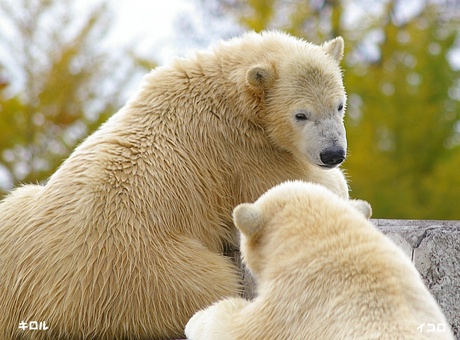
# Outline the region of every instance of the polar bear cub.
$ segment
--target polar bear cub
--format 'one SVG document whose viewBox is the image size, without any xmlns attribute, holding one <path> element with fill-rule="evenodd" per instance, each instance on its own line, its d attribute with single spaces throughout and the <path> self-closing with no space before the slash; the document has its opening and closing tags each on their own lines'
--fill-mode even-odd
<svg viewBox="0 0 460 340">
<path fill-rule="evenodd" d="M 253 204 L 244 203 L 236 207 L 233 213 L 234 222 L 241 233 L 241 249 L 243 260 L 258 280 L 257 297 L 251 302 L 238 298 L 230 298 L 216 303 L 210 307 L 195 314 L 187 324 L 185 332 L 189 340 L 225 339 L 277 339 L 365 340 L 374 339 L 384 340 L 405 339 L 454 339 L 449 327 L 441 310 L 424 285 L 415 267 L 402 251 L 368 221 L 371 212 L 369 204 L 363 201 L 342 199 L 321 185 L 297 181 L 283 183 L 267 191 Z M 422 324 L 442 325 L 437 332 L 428 333 Z"/>
</svg>

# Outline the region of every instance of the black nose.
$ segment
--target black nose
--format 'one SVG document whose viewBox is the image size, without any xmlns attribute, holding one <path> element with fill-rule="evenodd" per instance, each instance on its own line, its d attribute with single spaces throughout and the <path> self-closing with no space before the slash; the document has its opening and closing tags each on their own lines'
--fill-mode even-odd
<svg viewBox="0 0 460 340">
<path fill-rule="evenodd" d="M 325 150 L 320 154 L 320 158 L 324 165 L 328 167 L 333 167 L 341 163 L 345 160 L 345 151 L 342 147 L 336 146 L 331 147 Z"/>
</svg>

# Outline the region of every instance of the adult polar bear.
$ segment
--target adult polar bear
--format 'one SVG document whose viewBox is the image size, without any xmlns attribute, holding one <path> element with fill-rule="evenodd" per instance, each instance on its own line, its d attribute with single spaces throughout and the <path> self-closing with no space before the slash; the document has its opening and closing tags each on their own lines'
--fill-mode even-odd
<svg viewBox="0 0 460 340">
<path fill-rule="evenodd" d="M 339 64 L 343 54 L 343 39 L 335 38 L 320 47 L 279 32 L 266 32 L 262 34 L 250 33 L 184 59 L 177 59 L 169 66 L 158 68 L 146 76 L 138 93 L 115 115 L 76 149 L 44 186 L 30 185 L 14 190 L 0 205 L 0 339 L 45 339 L 156 339 L 182 336 L 185 324 L 194 312 L 224 297 L 238 294 L 237 268 L 222 255 L 225 248 L 237 244 L 231 214 L 235 205 L 253 201 L 272 186 L 288 179 L 301 179 L 323 184 L 343 197 L 348 197 L 347 181 L 337 167 L 345 158 L 346 140 L 343 122 L 345 95 Z M 17 328 L 20 322 L 43 321 L 49 327 L 45 332 Z"/>
</svg>

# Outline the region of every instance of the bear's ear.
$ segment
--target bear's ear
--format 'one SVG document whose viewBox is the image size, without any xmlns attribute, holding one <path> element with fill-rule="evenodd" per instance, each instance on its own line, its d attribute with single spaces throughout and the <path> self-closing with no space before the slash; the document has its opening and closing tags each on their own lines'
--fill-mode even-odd
<svg viewBox="0 0 460 340">
<path fill-rule="evenodd" d="M 248 203 L 244 203 L 239 205 L 234 209 L 233 214 L 233 220 L 236 226 L 241 232 L 247 236 L 251 236 L 255 234 L 259 229 L 262 223 L 263 219 L 263 213 L 260 208 L 253 204 Z"/>
<path fill-rule="evenodd" d="M 344 41 L 342 37 L 338 37 L 334 39 L 324 43 L 321 47 L 329 54 L 339 63 L 342 60 L 344 51 Z"/>
<path fill-rule="evenodd" d="M 246 74 L 246 80 L 248 85 L 253 89 L 257 91 L 263 90 L 269 87 L 274 83 L 276 74 L 274 68 L 271 64 L 267 63 L 261 63 L 263 64 L 258 64 L 249 68 Z"/>
<path fill-rule="evenodd" d="M 351 199 L 350 202 L 353 207 L 360 212 L 368 219 L 372 216 L 372 208 L 370 204 L 366 201 L 358 199 Z"/>
</svg>

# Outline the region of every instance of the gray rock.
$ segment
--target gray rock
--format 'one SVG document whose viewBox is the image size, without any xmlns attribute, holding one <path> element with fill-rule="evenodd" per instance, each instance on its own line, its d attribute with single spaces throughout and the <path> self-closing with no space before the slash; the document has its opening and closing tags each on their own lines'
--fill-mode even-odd
<svg viewBox="0 0 460 340">
<path fill-rule="evenodd" d="M 429 290 L 435 298 L 444 312 L 456 338 L 460 340 L 460 221 L 402 220 L 373 220 L 375 225 L 407 253 L 411 252 L 411 258 Z"/>
</svg>

